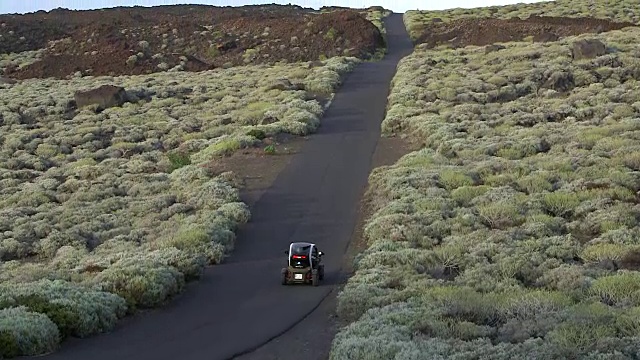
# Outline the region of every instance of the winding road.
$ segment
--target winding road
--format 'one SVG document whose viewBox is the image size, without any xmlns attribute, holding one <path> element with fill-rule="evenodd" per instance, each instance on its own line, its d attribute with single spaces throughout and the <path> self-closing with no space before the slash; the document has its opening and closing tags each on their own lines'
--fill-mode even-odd
<svg viewBox="0 0 640 360">
<path fill-rule="evenodd" d="M 356 223 L 359 200 L 365 188 L 371 168 L 371 159 L 380 135 L 380 124 L 384 117 L 389 86 L 399 60 L 414 49 L 402 21 L 402 14 L 393 14 L 384 20 L 387 31 L 388 53 L 381 61 L 362 63 L 347 77 L 322 120 L 322 126 L 305 144 L 252 208 L 252 220 L 239 231 L 235 249 L 225 263 L 207 269 L 203 278 L 168 306 L 125 320 L 115 331 L 85 339 L 68 341 L 58 352 L 38 358 L 73 360 L 162 360 L 229 359 L 257 348 L 290 329 L 320 305 L 341 280 L 342 260 Z M 281 286 L 280 270 L 287 260 L 283 252 L 291 241 L 314 241 L 324 253 L 326 279 L 318 286 Z"/>
</svg>

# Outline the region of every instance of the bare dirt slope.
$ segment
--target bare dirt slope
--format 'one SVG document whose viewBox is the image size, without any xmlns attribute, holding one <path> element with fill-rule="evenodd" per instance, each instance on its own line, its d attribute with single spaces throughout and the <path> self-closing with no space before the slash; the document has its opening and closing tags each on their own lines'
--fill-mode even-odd
<svg viewBox="0 0 640 360">
<path fill-rule="evenodd" d="M 154 7 L 123 7 L 91 11 L 74 11 L 63 9 L 20 15 L 0 15 L 0 54 L 45 49 L 41 60 L 22 68 L 8 68 L 3 75 L 18 79 L 48 77 L 63 78 L 78 72 L 88 75 L 120 75 L 143 74 L 175 68 L 188 71 L 199 71 L 218 67 L 283 61 L 307 61 L 340 55 L 348 55 L 366 58 L 384 44 L 380 31 L 359 10 L 344 10 L 322 13 L 296 6 L 266 5 L 262 6 L 222 7 L 199 5 L 173 5 Z"/>
<path fill-rule="evenodd" d="M 562 37 L 587 33 L 597 33 L 619 29 L 636 25 L 628 22 L 615 22 L 604 19 L 537 16 L 531 16 L 526 19 L 516 18 L 507 19 L 487 18 L 462 18 L 446 22 L 435 19 L 428 23 L 423 24 L 420 28 L 414 31 L 416 38 L 415 43 L 426 44 L 430 47 L 447 44 L 457 47 L 463 47 L 469 45 L 485 45 L 502 42 L 530 40 L 537 41 L 554 41 Z"/>
</svg>

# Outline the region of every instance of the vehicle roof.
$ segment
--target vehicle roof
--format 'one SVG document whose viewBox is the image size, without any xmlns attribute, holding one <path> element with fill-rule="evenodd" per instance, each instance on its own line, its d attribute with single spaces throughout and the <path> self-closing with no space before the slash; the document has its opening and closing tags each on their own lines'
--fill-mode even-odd
<svg viewBox="0 0 640 360">
<path fill-rule="evenodd" d="M 307 246 L 312 245 L 316 246 L 315 245 L 314 243 L 304 242 L 293 242 L 289 245 L 300 246 Z"/>
</svg>

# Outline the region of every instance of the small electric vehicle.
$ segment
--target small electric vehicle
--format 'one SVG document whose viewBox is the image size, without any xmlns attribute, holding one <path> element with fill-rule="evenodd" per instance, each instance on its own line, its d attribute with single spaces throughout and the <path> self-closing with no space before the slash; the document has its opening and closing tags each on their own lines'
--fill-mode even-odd
<svg viewBox="0 0 640 360">
<path fill-rule="evenodd" d="M 321 262 L 322 253 L 315 244 L 306 242 L 294 242 L 289 245 L 289 250 L 284 250 L 287 255 L 287 267 L 282 268 L 281 276 L 283 285 L 296 283 L 309 284 L 315 286 L 319 286 L 319 281 L 324 279 L 324 266 Z"/>
</svg>

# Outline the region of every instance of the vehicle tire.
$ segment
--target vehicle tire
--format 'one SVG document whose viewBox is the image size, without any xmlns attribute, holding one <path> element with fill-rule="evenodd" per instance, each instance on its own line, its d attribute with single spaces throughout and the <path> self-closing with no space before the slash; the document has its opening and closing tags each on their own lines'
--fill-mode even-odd
<svg viewBox="0 0 640 360">
<path fill-rule="evenodd" d="M 319 280 L 323 280 L 324 278 L 324 265 L 320 265 L 319 268 L 319 272 L 318 270 L 319 274 L 318 274 L 319 276 Z"/>
<path fill-rule="evenodd" d="M 314 270 L 312 273 L 312 286 L 318 286 L 319 284 L 319 274 L 317 270 Z"/>
<path fill-rule="evenodd" d="M 287 269 L 284 269 L 283 267 L 281 274 L 282 281 L 282 285 L 288 285 L 287 276 Z"/>
</svg>

